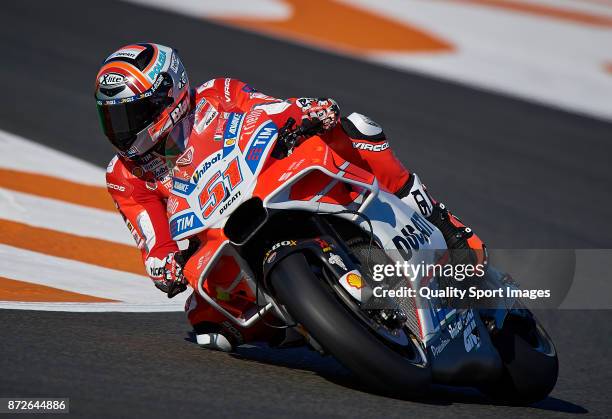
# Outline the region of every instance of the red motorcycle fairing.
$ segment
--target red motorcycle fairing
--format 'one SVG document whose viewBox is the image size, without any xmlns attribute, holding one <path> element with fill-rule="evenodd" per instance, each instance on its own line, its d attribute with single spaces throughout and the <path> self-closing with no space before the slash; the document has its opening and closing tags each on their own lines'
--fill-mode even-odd
<svg viewBox="0 0 612 419">
<path fill-rule="evenodd" d="M 241 327 L 250 327 L 258 318 L 256 305 L 254 277 L 249 267 L 238 254 L 223 231 L 224 224 L 241 202 L 254 197 L 261 198 L 266 208 L 301 209 L 312 211 L 340 211 L 352 205 L 356 209 L 363 204 L 367 193 L 378 188 L 375 176 L 340 157 L 319 136 L 307 139 L 308 145 L 296 147 L 292 154 L 282 159 L 272 158 L 271 153 L 277 137 L 276 127 L 263 112 L 257 110 L 246 114 L 229 114 L 223 141 L 203 141 L 200 135 L 191 136 L 186 144 L 178 146 L 180 153 L 175 152 L 171 163 L 173 172 L 173 195 L 168 206 L 172 234 L 175 240 L 197 235 L 202 244 L 186 264 L 184 272 L 190 284 L 212 307 Z M 261 315 L 273 306 L 260 295 Z"/>
</svg>

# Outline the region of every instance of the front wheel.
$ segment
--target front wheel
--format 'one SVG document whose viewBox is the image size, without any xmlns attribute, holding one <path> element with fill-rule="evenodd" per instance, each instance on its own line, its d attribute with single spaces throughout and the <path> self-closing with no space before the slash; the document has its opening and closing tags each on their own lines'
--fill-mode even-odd
<svg viewBox="0 0 612 419">
<path fill-rule="evenodd" d="M 431 369 L 425 358 L 416 364 L 412 358 L 395 351 L 381 339 L 345 306 L 326 283 L 315 275 L 304 254 L 295 253 L 288 256 L 279 263 L 270 274 L 270 282 L 278 301 L 284 305 L 291 316 L 302 325 L 323 348 L 349 369 L 365 384 L 383 391 L 402 395 L 426 391 L 431 383 Z"/>
<path fill-rule="evenodd" d="M 508 315 L 501 330 L 491 336 L 492 340 L 502 359 L 504 366 L 504 370 L 501 380 L 493 385 L 481 388 L 483 392 L 495 398 L 509 403 L 522 405 L 534 403 L 547 397 L 554 387 L 558 376 L 558 359 L 554 344 L 544 329 L 527 309 L 515 310 Z"/>
</svg>

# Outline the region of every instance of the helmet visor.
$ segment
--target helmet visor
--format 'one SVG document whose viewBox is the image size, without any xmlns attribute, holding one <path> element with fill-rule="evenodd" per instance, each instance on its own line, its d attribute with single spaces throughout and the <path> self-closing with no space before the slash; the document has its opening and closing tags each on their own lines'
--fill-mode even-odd
<svg viewBox="0 0 612 419">
<path fill-rule="evenodd" d="M 136 140 L 138 135 L 158 117 L 168 105 L 173 102 L 173 98 L 168 96 L 170 90 L 172 86 L 172 79 L 166 74 L 162 74 L 160 81 L 145 97 L 133 98 L 128 98 L 121 101 L 111 100 L 98 102 L 97 107 L 99 117 L 104 133 L 118 150 L 122 152 L 129 150 Z"/>
<path fill-rule="evenodd" d="M 163 105 L 158 101 L 153 100 L 149 97 L 126 103 L 97 105 L 98 113 L 103 130 L 105 134 L 116 148 L 125 153 L 132 145 L 136 139 L 136 135 L 152 122 L 163 110 Z"/>
</svg>

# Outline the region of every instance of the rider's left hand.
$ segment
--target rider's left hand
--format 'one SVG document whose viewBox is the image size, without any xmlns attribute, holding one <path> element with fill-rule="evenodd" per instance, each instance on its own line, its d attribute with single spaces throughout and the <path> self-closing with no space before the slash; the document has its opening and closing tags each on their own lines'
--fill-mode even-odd
<svg viewBox="0 0 612 419">
<path fill-rule="evenodd" d="M 168 256 L 164 259 L 163 274 L 160 279 L 154 279 L 154 283 L 156 287 L 167 294 L 168 298 L 172 298 L 187 289 L 187 281 L 183 275 L 182 266 L 184 262 L 182 259 L 180 252 L 174 252 L 167 255 Z"/>
</svg>

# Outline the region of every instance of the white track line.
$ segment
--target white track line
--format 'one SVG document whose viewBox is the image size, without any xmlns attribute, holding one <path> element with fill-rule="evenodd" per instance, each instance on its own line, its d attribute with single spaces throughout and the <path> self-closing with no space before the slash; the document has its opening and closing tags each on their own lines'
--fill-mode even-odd
<svg viewBox="0 0 612 419">
<path fill-rule="evenodd" d="M 105 186 L 105 171 L 94 165 L 61 152 L 57 151 L 8 132 L 0 130 L 0 167 L 25 172 L 42 174 L 88 185 Z"/>
<path fill-rule="evenodd" d="M 132 311 L 139 307 L 138 311 L 182 311 L 188 292 L 171 299 L 155 288 L 150 280 L 146 277 L 120 271 L 99 267 L 76 261 L 55 257 L 0 244 L 0 276 L 93 296 L 121 301 L 120 303 L 110 303 L 103 306 L 114 311 Z M 30 310 L 39 303 L 28 304 L 8 302 L 0 302 L 0 308 L 24 308 L 28 306 Z M 51 307 L 71 307 L 75 304 L 61 304 L 42 303 Z M 83 305 L 98 304 L 103 303 L 83 303 Z"/>
<path fill-rule="evenodd" d="M 19 222 L 33 226 L 45 228 L 76 235 L 100 239 L 135 246 L 135 242 L 118 212 L 111 212 L 33 195 L 0 188 L 0 218 Z"/>
</svg>

